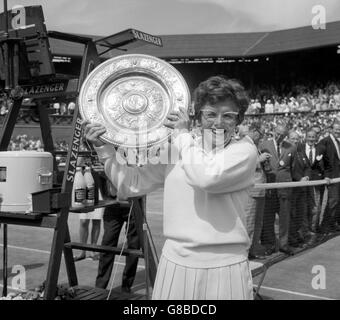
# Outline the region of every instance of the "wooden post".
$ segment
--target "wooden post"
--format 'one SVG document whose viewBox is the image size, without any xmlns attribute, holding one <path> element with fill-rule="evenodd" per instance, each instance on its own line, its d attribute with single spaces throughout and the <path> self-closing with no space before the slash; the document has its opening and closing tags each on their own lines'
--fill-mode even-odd
<svg viewBox="0 0 340 320">
<path fill-rule="evenodd" d="M 3 291 L 2 295 L 5 296 L 7 296 L 7 282 L 8 274 L 7 270 L 8 266 L 7 259 L 7 224 L 3 224 Z"/>
<path fill-rule="evenodd" d="M 57 223 L 54 234 L 51 249 L 50 259 L 49 261 L 44 298 L 50 300 L 55 298 L 62 254 L 66 240 L 70 241 L 67 237 L 68 231 L 68 227 L 67 223 L 68 219 L 69 208 L 62 208 L 60 213 L 58 215 Z M 73 135 L 68 154 L 62 186 L 62 193 L 69 193 L 71 196 L 74 176 L 75 175 L 76 163 L 78 156 L 82 126 L 81 125 L 82 121 L 79 115 L 78 105 L 76 105 L 72 127 L 74 128 Z M 72 264 L 74 264 L 74 261 L 68 257 L 67 262 L 68 273 L 69 279 L 76 279 L 75 268 Z M 66 249 L 67 254 L 69 255 L 69 253 Z"/>
</svg>

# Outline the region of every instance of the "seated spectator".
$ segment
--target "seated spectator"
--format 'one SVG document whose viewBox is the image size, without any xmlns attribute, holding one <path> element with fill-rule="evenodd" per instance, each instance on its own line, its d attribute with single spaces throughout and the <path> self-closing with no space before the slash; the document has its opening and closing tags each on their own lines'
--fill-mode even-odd
<svg viewBox="0 0 340 320">
<path fill-rule="evenodd" d="M 274 113 L 274 106 L 271 101 L 272 100 L 268 99 L 265 105 L 265 113 Z"/>
<path fill-rule="evenodd" d="M 287 99 L 285 98 L 284 97 L 281 101 L 280 106 L 280 112 L 288 112 L 290 111 L 289 107 L 287 103 Z"/>
<path fill-rule="evenodd" d="M 3 116 L 7 114 L 8 112 L 8 110 L 4 102 L 1 104 L 0 111 L 0 115 Z"/>
<path fill-rule="evenodd" d="M 66 114 L 66 103 L 64 102 L 63 101 L 60 105 L 60 115 L 62 115 Z"/>
<path fill-rule="evenodd" d="M 261 111 L 261 107 L 262 109 L 261 102 L 260 104 L 259 99 L 255 99 L 254 106 L 254 107 L 256 111 L 256 113 L 260 113 Z"/>
<path fill-rule="evenodd" d="M 71 115 L 74 113 L 75 107 L 75 103 L 71 101 L 70 103 L 69 101 L 68 108 L 68 114 Z"/>
<path fill-rule="evenodd" d="M 337 107 L 340 107 L 340 90 L 338 89 L 336 89 L 335 94 L 334 92 L 333 98 Z"/>
<path fill-rule="evenodd" d="M 275 97 L 274 102 L 274 113 L 282 112 L 280 111 L 281 107 L 280 109 L 280 104 L 277 97 L 276 99 Z"/>
<path fill-rule="evenodd" d="M 57 102 L 53 104 L 54 114 L 56 115 L 60 114 L 60 103 Z"/>
<path fill-rule="evenodd" d="M 295 98 L 293 97 L 292 96 L 289 100 L 289 101 L 288 105 L 290 112 L 294 112 L 298 111 L 299 105 Z"/>
<path fill-rule="evenodd" d="M 251 98 L 250 103 L 248 110 L 247 109 L 247 114 L 256 114 L 257 109 L 256 111 L 255 101 L 256 100 L 252 99 Z"/>
</svg>

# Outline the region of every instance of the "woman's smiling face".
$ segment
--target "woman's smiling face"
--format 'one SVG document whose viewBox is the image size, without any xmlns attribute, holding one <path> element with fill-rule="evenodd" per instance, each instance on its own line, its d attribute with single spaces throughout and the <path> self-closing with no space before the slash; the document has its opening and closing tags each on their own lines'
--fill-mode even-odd
<svg viewBox="0 0 340 320">
<path fill-rule="evenodd" d="M 217 147 L 223 147 L 231 138 L 234 132 L 235 128 L 238 123 L 238 117 L 239 109 L 235 102 L 229 98 L 225 100 L 212 105 L 208 104 L 208 103 L 203 106 L 200 111 L 200 116 L 202 133 L 204 141 L 204 145 L 209 149 L 214 149 Z"/>
</svg>

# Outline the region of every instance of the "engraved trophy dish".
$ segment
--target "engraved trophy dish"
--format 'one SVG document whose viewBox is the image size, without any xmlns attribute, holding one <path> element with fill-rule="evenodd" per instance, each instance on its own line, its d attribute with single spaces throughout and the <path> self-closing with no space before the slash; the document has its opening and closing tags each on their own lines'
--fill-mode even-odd
<svg viewBox="0 0 340 320">
<path fill-rule="evenodd" d="M 88 75 L 83 84 L 79 96 L 79 108 L 82 118 L 91 122 L 100 123 L 106 127 L 106 132 L 100 137 L 104 142 L 124 148 L 148 148 L 162 144 L 167 141 L 173 131 L 163 125 L 168 114 L 181 108 L 187 109 L 190 101 L 190 92 L 182 75 L 170 64 L 156 57 L 140 54 L 129 54 L 115 57 L 103 62 Z"/>
</svg>

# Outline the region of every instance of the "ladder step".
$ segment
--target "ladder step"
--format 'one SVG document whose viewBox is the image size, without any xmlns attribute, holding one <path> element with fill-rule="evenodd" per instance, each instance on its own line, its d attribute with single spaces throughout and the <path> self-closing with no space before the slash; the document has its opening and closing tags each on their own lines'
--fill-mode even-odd
<svg viewBox="0 0 340 320">
<path fill-rule="evenodd" d="M 123 256 L 127 256 L 132 255 L 138 256 L 140 258 L 144 258 L 144 254 L 143 254 L 142 250 L 130 249 L 124 249 L 123 252 L 122 249 L 123 248 L 115 247 L 98 245 L 86 244 L 75 242 L 64 243 L 64 247 L 72 249 L 76 249 L 83 250 L 98 252 L 104 252 L 111 253 L 120 254 L 121 250 Z"/>
<path fill-rule="evenodd" d="M 97 204 L 95 205 L 84 205 L 86 206 L 80 208 L 72 207 L 71 207 L 69 211 L 75 213 L 83 213 L 92 212 L 94 209 L 109 206 L 111 206 L 115 208 L 120 208 L 124 207 L 125 208 L 129 208 L 130 206 L 129 202 L 127 201 L 117 201 L 116 199 L 113 199 L 109 200 L 99 200 Z"/>
</svg>

